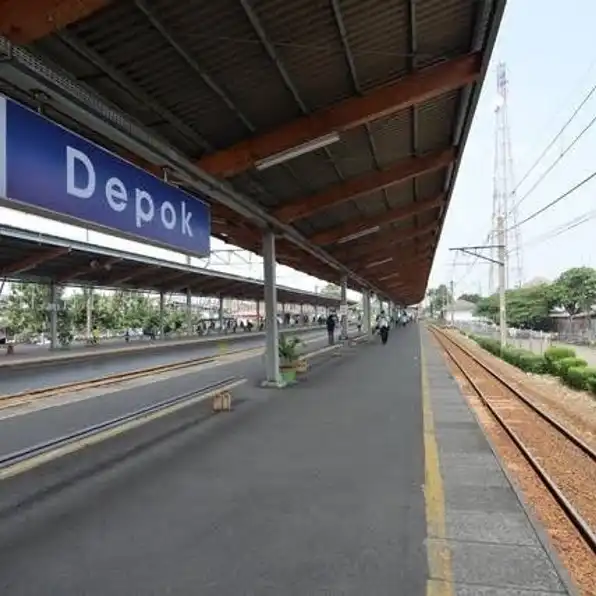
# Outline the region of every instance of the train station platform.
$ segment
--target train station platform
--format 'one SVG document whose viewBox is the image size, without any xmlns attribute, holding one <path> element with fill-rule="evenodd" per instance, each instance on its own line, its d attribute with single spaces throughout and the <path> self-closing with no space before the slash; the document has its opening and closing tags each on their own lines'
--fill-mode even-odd
<svg viewBox="0 0 596 596">
<path fill-rule="evenodd" d="M 51 350 L 44 346 L 32 345 L 18 345 L 14 354 L 7 356 L 5 346 L 0 346 L 0 371 L 5 368 L 23 368 L 47 366 L 65 362 L 105 358 L 111 356 L 128 356 L 140 353 L 146 354 L 168 351 L 173 349 L 221 343 L 222 342 L 231 343 L 265 337 L 265 331 L 238 331 L 226 333 L 212 333 L 204 335 L 183 336 L 168 338 L 162 340 L 136 339 L 126 342 L 122 339 L 104 340 L 100 344 L 91 346 L 80 343 L 65 349 Z M 322 326 L 309 325 L 305 326 L 280 326 L 280 332 L 300 333 L 325 328 Z"/>
<path fill-rule="evenodd" d="M 413 325 L 393 331 L 387 346 L 374 341 L 358 347 L 344 358 L 330 359 L 312 371 L 305 381 L 283 391 L 258 389 L 256 380 L 243 387 L 233 413 L 205 418 L 187 411 L 147 425 L 133 436 L 110 440 L 15 480 L 3 481 L 0 502 L 1 592 L 15 596 L 39 594 L 127 595 L 131 594 L 272 595 L 339 594 L 343 595 L 543 596 L 567 593 L 564 574 L 499 464 L 430 337 Z M 19 502 L 19 492 L 53 476 L 55 489 Z M 7 510 L 6 502 L 21 504 Z"/>
</svg>

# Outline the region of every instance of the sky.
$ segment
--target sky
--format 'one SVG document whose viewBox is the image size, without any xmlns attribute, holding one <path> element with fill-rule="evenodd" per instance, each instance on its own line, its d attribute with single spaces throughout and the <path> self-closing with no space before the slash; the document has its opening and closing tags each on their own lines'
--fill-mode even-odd
<svg viewBox="0 0 596 596">
<path fill-rule="evenodd" d="M 453 281 L 456 296 L 467 292 L 488 293 L 490 265 L 474 259 L 449 248 L 486 244 L 492 213 L 497 94 L 496 73 L 498 62 L 505 62 L 509 81 L 507 105 L 511 145 L 512 165 L 509 180 L 509 205 L 518 203 L 518 223 L 522 221 L 574 186 L 596 170 L 596 125 L 589 129 L 561 159 L 561 154 L 596 115 L 596 91 L 527 178 L 527 172 L 596 83 L 596 46 L 591 42 L 596 15 L 596 1 L 589 0 L 509 0 L 464 155 L 429 282 L 429 288 Z M 596 221 L 596 177 L 546 211 L 518 227 L 523 265 L 523 280 L 527 282 L 538 278 L 555 279 L 562 271 L 575 266 L 596 266 L 596 252 L 593 238 Z M 513 232 L 507 235 L 510 246 L 510 284 L 515 285 L 516 252 Z M 557 161 L 551 172 L 543 175 Z"/>
<path fill-rule="evenodd" d="M 596 92 L 587 102 L 551 149 L 526 177 L 529 169 L 596 83 L 596 48 L 591 42 L 596 15 L 596 0 L 509 0 L 467 145 L 431 274 L 429 287 L 453 282 L 456 295 L 468 292 L 488 293 L 489 287 L 489 264 L 449 249 L 454 247 L 485 244 L 490 227 L 492 209 L 496 108 L 498 100 L 496 81 L 497 62 L 505 62 L 509 84 L 507 106 L 511 145 L 511 174 L 509 178 L 509 205 L 519 202 L 518 218 L 520 222 L 572 187 L 596 169 L 596 127 L 590 128 L 565 156 L 560 157 L 578 133 L 596 117 Z M 596 178 L 542 214 L 519 226 L 524 281 L 540 278 L 553 279 L 567 268 L 584 265 L 596 267 L 596 251 L 592 249 L 592 236 L 596 218 Z M 49 221 L 38 217 L 0 208 L 0 221 L 19 227 L 144 254 L 181 263 L 186 262 L 183 255 Z M 212 250 L 216 251 L 209 261 L 192 259 L 194 265 L 262 279 L 262 260 L 255 255 L 225 253 L 231 246 L 212 238 Z M 312 292 L 326 283 L 284 266 L 278 266 L 278 283 Z M 515 264 L 517 253 L 514 246 L 509 262 Z M 542 181 L 545 171 L 558 160 Z M 358 293 L 350 292 L 350 298 L 358 298 Z M 515 275 L 511 274 L 511 283 L 516 283 Z M 508 237 L 510 242 L 515 238 L 512 232 Z"/>
</svg>

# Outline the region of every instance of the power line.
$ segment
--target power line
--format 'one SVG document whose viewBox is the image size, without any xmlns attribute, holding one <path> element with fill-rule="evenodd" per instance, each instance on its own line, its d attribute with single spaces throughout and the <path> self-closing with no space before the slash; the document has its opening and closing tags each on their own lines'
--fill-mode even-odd
<svg viewBox="0 0 596 596">
<path fill-rule="evenodd" d="M 515 203 L 514 208 L 518 208 L 525 200 L 544 180 L 548 175 L 583 136 L 596 122 L 596 115 L 581 131 L 565 149 L 559 156 L 535 182 L 529 190 Z"/>
<path fill-rule="evenodd" d="M 596 91 L 596 84 L 595 84 L 569 118 L 534 162 L 527 172 L 520 180 L 512 192 L 512 194 L 515 193 L 535 169 L 543 158 L 559 139 L 565 130 L 571 123 Z"/>
<path fill-rule="evenodd" d="M 596 170 L 571 188 L 540 209 L 536 211 L 511 228 L 519 227 L 524 224 L 532 220 L 563 200 L 571 195 L 577 190 L 596 177 Z"/>
<path fill-rule="evenodd" d="M 592 210 L 574 218 L 552 229 L 533 238 L 524 245 L 526 246 L 534 246 L 570 231 L 596 218 L 596 210 Z"/>
</svg>

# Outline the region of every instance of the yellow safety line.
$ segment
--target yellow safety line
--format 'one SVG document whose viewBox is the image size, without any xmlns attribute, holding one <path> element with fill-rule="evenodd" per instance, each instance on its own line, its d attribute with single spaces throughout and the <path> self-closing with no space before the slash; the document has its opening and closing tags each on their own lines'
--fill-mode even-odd
<svg viewBox="0 0 596 596">
<path fill-rule="evenodd" d="M 424 438 L 425 464 L 425 484 L 424 491 L 426 512 L 427 534 L 427 552 L 429 575 L 427 580 L 426 591 L 426 596 L 454 596 L 450 548 L 446 538 L 445 505 L 444 493 L 434 423 L 427 373 L 425 353 L 421 333 L 420 341 L 421 384 Z"/>
<path fill-rule="evenodd" d="M 197 403 L 204 401 L 223 391 L 228 391 L 244 383 L 247 379 L 243 378 L 206 393 L 200 393 L 195 397 L 150 413 L 123 423 L 115 427 L 104 430 L 43 453 L 31 457 L 0 470 L 0 480 L 4 480 L 18 475 L 64 456 L 77 452 L 85 448 L 99 443 L 122 434 Z"/>
</svg>

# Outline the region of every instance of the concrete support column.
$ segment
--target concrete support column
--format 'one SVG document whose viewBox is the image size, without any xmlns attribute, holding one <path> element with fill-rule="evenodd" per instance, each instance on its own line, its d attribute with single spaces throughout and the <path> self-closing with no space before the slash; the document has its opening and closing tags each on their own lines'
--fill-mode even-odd
<svg viewBox="0 0 596 596">
<path fill-rule="evenodd" d="M 276 260 L 275 249 L 275 234 L 271 231 L 266 231 L 263 240 L 264 293 L 265 311 L 266 348 L 265 357 L 265 369 L 266 376 L 264 384 L 268 386 L 282 386 L 279 368 L 279 355 L 278 350 L 279 334 L 277 316 Z"/>
<path fill-rule="evenodd" d="M 365 299 L 364 303 L 366 312 L 366 332 L 369 338 L 372 338 L 373 332 L 373 325 L 371 319 L 372 315 L 371 308 L 371 292 L 367 290 L 364 297 Z"/>
<path fill-rule="evenodd" d="M 218 313 L 220 325 L 220 332 L 223 333 L 227 330 L 226 329 L 224 325 L 224 298 L 221 294 L 219 297 L 219 306 Z"/>
<path fill-rule="evenodd" d="M 347 276 L 343 275 L 341 279 L 340 284 L 340 306 L 341 328 L 341 334 L 340 339 L 348 339 L 348 316 L 347 293 L 347 283 L 348 281 Z"/>
<path fill-rule="evenodd" d="M 165 295 L 162 290 L 159 295 L 159 336 L 160 340 L 165 339 L 164 335 L 165 321 Z"/>
<path fill-rule="evenodd" d="M 86 290 L 86 337 L 87 341 L 90 341 L 92 337 L 93 319 L 93 287 L 88 287 Z"/>
<path fill-rule="evenodd" d="M 50 349 L 55 349 L 59 347 L 58 337 L 57 322 L 57 314 L 58 310 L 57 297 L 57 288 L 55 283 L 51 281 L 50 286 L 50 298 L 49 302 L 50 312 Z"/>
<path fill-rule="evenodd" d="M 186 319 L 187 335 L 193 335 L 192 314 L 192 292 L 190 288 L 187 288 L 186 297 Z"/>
<path fill-rule="evenodd" d="M 367 334 L 370 326 L 370 305 L 369 294 L 368 290 L 362 291 L 362 322 L 363 324 L 362 329 L 363 333 Z"/>
</svg>

